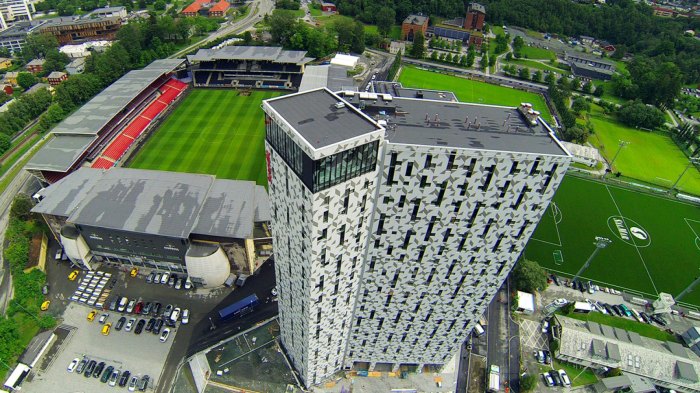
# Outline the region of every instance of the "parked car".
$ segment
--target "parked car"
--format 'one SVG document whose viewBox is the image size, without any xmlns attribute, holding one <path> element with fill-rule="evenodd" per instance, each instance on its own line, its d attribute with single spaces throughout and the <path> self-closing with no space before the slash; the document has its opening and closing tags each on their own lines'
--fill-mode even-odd
<svg viewBox="0 0 700 393">
<path fill-rule="evenodd" d="M 123 312 L 125 311 L 128 304 L 128 298 L 124 297 L 122 297 L 119 302 L 117 309 L 118 312 Z"/>
<path fill-rule="evenodd" d="M 112 366 L 108 366 L 104 371 L 100 380 L 103 383 L 107 383 L 114 369 L 114 367 Z"/>
<path fill-rule="evenodd" d="M 136 299 L 132 299 L 128 304 L 127 309 L 126 307 L 126 312 L 129 313 L 133 312 L 134 308 L 136 304 Z"/>
<path fill-rule="evenodd" d="M 110 323 L 108 323 L 104 325 L 101 332 L 103 334 L 101 335 L 107 336 L 110 334 L 111 326 L 113 325 Z"/>
<path fill-rule="evenodd" d="M 175 275 L 173 275 L 169 277 L 168 283 L 167 283 L 169 287 L 173 287 L 176 281 L 177 281 L 177 276 Z"/>
<path fill-rule="evenodd" d="M 144 302 L 140 301 L 136 303 L 134 307 L 134 313 L 137 314 L 141 314 L 142 312 L 143 307 L 143 303 Z"/>
<path fill-rule="evenodd" d="M 548 333 L 549 329 L 549 322 L 547 320 L 543 320 L 542 323 L 541 331 L 545 334 Z"/>
<path fill-rule="evenodd" d="M 132 268 L 130 272 L 130 276 L 132 277 L 136 277 L 138 274 L 138 268 Z"/>
<path fill-rule="evenodd" d="M 613 309 L 609 304 L 605 303 L 602 304 L 602 305 L 609 315 L 613 315 L 614 314 L 614 310 Z"/>
<path fill-rule="evenodd" d="M 161 279 L 161 273 L 156 273 L 153 279 L 153 283 L 155 284 L 159 284 Z"/>
<path fill-rule="evenodd" d="M 540 363 L 544 364 L 545 360 L 545 356 L 543 351 L 534 351 L 534 356 L 538 363 Z"/>
<path fill-rule="evenodd" d="M 163 273 L 160 280 L 160 284 L 167 284 L 170 277 L 169 278 L 170 274 L 166 272 L 164 273 Z"/>
<path fill-rule="evenodd" d="M 87 320 L 90 322 L 94 321 L 94 319 L 97 313 L 97 311 L 93 310 L 89 312 L 87 316 Z"/>
<path fill-rule="evenodd" d="M 170 334 L 170 328 L 165 328 L 162 332 L 160 336 L 160 342 L 164 343 L 165 342 L 166 342 Z"/>
<path fill-rule="evenodd" d="M 141 379 L 138 387 L 139 391 L 146 391 L 147 388 L 150 380 L 150 378 L 148 375 L 144 375 Z"/>
<path fill-rule="evenodd" d="M 95 369 L 92 374 L 93 378 L 99 378 L 106 365 L 106 363 L 105 362 L 101 362 L 99 363 L 98 363 Z"/>
<path fill-rule="evenodd" d="M 74 270 L 69 274 L 68 278 L 70 281 L 74 281 L 78 276 L 79 274 L 79 270 Z"/>
<path fill-rule="evenodd" d="M 557 370 L 562 384 L 562 386 L 567 387 L 571 386 L 571 382 L 568 376 L 564 370 L 563 369 Z"/>
<path fill-rule="evenodd" d="M 179 318 L 181 313 L 181 309 L 179 308 L 174 308 L 170 316 L 170 320 L 174 321 L 172 322 L 177 322 Z"/>
<path fill-rule="evenodd" d="M 553 370 L 550 370 L 549 373 L 553 380 L 555 385 L 558 386 L 562 386 L 562 382 L 560 377 L 557 371 Z"/>
<path fill-rule="evenodd" d="M 99 324 L 104 325 L 107 320 L 109 316 L 109 313 L 102 313 L 98 321 Z"/>
<path fill-rule="evenodd" d="M 119 386 L 122 387 L 126 386 L 129 380 L 130 374 L 131 374 L 130 371 L 127 370 L 122 373 L 118 383 Z"/>
<path fill-rule="evenodd" d="M 74 372 L 80 362 L 80 358 L 76 358 L 71 361 L 67 368 L 67 371 L 71 373 Z"/>
<path fill-rule="evenodd" d="M 137 376 L 133 376 L 130 381 L 128 387 L 128 391 L 132 392 L 135 391 L 138 383 L 139 379 Z"/>
<path fill-rule="evenodd" d="M 120 374 L 120 370 L 114 370 L 111 375 L 109 379 L 108 385 L 112 387 L 116 386 L 117 383 L 119 379 Z"/>
<path fill-rule="evenodd" d="M 47 311 L 49 307 L 51 302 L 50 300 L 46 300 L 41 304 L 40 309 L 42 311 Z"/>
<path fill-rule="evenodd" d="M 163 314 L 163 318 L 164 317 L 167 319 L 169 319 L 173 310 L 173 305 L 169 304 L 165 307 Z"/>
<path fill-rule="evenodd" d="M 623 312 L 618 305 L 611 305 L 612 309 L 616 315 L 622 317 L 624 313 Z"/>
<path fill-rule="evenodd" d="M 188 276 L 185 281 L 184 289 L 189 290 L 192 288 L 192 283 L 189 278 Z"/>
<path fill-rule="evenodd" d="M 628 317 L 632 317 L 632 314 L 630 310 L 624 304 L 620 304 L 619 307 L 624 315 Z"/>
<path fill-rule="evenodd" d="M 141 334 L 143 330 L 146 323 L 147 322 L 143 319 L 141 319 L 137 324 L 135 329 L 134 332 L 136 334 Z"/>
<path fill-rule="evenodd" d="M 157 316 L 160 311 L 161 307 L 162 307 L 161 303 L 157 302 L 156 301 L 153 305 L 152 310 L 153 315 Z"/>
<path fill-rule="evenodd" d="M 554 382 L 552 378 L 549 373 L 542 373 L 542 375 L 545 385 L 549 387 L 553 387 L 554 386 Z"/>
<path fill-rule="evenodd" d="M 184 309 L 182 312 L 181 323 L 184 324 L 188 324 L 189 320 L 189 309 Z"/>
<path fill-rule="evenodd" d="M 164 320 L 160 318 L 157 318 L 152 332 L 154 335 L 160 334 L 162 328 L 164 324 Z"/>
<path fill-rule="evenodd" d="M 550 352 L 545 350 L 544 353 L 544 364 L 551 364 L 552 361 Z"/>
<path fill-rule="evenodd" d="M 660 315 L 656 314 L 657 315 L 651 315 L 653 321 L 657 323 L 662 326 L 666 326 L 668 324 L 666 320 Z"/>
<path fill-rule="evenodd" d="M 42 294 L 46 296 L 47 295 L 49 294 L 49 286 L 50 285 L 46 284 L 42 287 Z"/>
<path fill-rule="evenodd" d="M 95 369 L 97 365 L 97 362 L 94 360 L 90 360 L 85 369 L 84 374 L 85 377 L 88 378 L 91 376 Z"/>
<path fill-rule="evenodd" d="M 84 371 L 86 367 L 89 362 L 89 358 L 86 356 L 85 355 L 78 365 L 76 369 L 76 373 L 80 374 Z"/>
<path fill-rule="evenodd" d="M 136 320 L 135 318 L 131 318 L 127 323 L 124 329 L 126 332 L 130 332 L 131 331 Z"/>
<path fill-rule="evenodd" d="M 640 312 L 640 316 L 641 316 L 645 323 L 650 324 L 652 321 L 648 314 L 647 315 L 644 311 Z"/>
<path fill-rule="evenodd" d="M 153 304 L 154 303 L 148 302 L 143 306 L 142 312 L 140 312 L 144 315 L 148 315 L 151 311 Z"/>
<path fill-rule="evenodd" d="M 175 278 L 174 289 L 179 290 L 182 288 L 182 280 L 179 278 L 177 278 L 176 280 Z"/>
<path fill-rule="evenodd" d="M 122 316 L 118 321 L 115 326 L 115 330 L 120 331 L 124 326 L 126 322 L 126 317 Z"/>
<path fill-rule="evenodd" d="M 273 287 L 271 291 L 272 296 L 277 296 L 278 294 L 277 287 Z"/>
<path fill-rule="evenodd" d="M 155 318 L 151 318 L 146 325 L 145 330 L 147 332 L 153 331 L 152 330 L 155 324 Z"/>
<path fill-rule="evenodd" d="M 119 299 L 119 297 L 115 297 L 110 301 L 108 309 L 111 311 L 116 311 L 118 305 Z"/>
<path fill-rule="evenodd" d="M 151 272 L 147 277 L 146 279 L 146 283 L 153 283 L 153 281 L 155 277 L 155 272 Z"/>
</svg>

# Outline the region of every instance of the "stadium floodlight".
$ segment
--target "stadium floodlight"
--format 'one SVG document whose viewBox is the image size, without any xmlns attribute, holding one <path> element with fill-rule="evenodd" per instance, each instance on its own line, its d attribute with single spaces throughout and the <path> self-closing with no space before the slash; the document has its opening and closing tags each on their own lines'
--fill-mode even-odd
<svg viewBox="0 0 700 393">
<path fill-rule="evenodd" d="M 699 282 L 700 284 L 700 277 L 696 277 L 694 281 L 690 284 L 677 296 L 673 299 L 677 302 L 681 300 L 684 296 L 693 291 L 695 287 Z"/>
<path fill-rule="evenodd" d="M 612 172 L 614 163 L 616 160 L 623 147 L 624 147 L 630 144 L 630 142 L 619 140 L 618 144 L 618 148 L 613 158 L 610 163 L 609 168 L 609 172 Z M 606 176 L 608 172 L 608 171 L 606 170 L 603 176 L 604 180 Z"/>
<path fill-rule="evenodd" d="M 672 186 L 669 191 L 669 193 L 672 193 L 673 191 L 680 182 L 683 177 L 690 167 L 694 165 L 700 165 L 700 157 L 693 157 L 695 158 L 690 158 L 688 164 Z"/>
<path fill-rule="evenodd" d="M 573 278 L 572 281 L 573 282 L 578 279 L 581 274 L 588 268 L 591 262 L 595 257 L 598 253 L 598 252 L 613 242 L 610 239 L 603 237 L 596 236 L 594 244 L 596 247 L 588 259 L 584 264 L 579 270 Z"/>
</svg>

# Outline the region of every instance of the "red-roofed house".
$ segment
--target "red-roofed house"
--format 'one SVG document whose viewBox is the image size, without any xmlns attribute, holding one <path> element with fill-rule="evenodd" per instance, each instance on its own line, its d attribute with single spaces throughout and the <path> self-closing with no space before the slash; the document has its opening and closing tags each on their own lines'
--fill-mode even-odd
<svg viewBox="0 0 700 393">
<path fill-rule="evenodd" d="M 226 12 L 229 9 L 230 5 L 227 1 L 223 0 L 216 2 L 209 0 L 196 0 L 185 8 L 181 13 L 184 16 L 195 16 L 200 14 L 205 15 L 212 17 L 222 17 Z"/>
<path fill-rule="evenodd" d="M 230 5 L 227 1 L 223 0 L 221 0 L 209 9 L 209 16 L 214 17 L 223 17 L 226 12 L 230 6 Z"/>
</svg>

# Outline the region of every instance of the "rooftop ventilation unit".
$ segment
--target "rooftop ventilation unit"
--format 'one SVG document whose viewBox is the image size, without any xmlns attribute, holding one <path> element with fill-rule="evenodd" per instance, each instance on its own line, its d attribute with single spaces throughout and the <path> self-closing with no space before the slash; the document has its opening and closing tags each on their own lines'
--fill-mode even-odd
<svg viewBox="0 0 700 393">
<path fill-rule="evenodd" d="M 334 103 L 336 104 L 334 105 L 336 109 L 341 109 L 346 107 L 344 106 L 346 106 L 344 102 L 336 102 L 338 103 Z"/>
</svg>

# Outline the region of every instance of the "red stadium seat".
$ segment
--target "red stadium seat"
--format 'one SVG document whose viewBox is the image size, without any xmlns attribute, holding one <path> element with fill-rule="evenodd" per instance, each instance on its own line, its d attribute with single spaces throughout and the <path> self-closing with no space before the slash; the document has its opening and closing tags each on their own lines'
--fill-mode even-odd
<svg viewBox="0 0 700 393">
<path fill-rule="evenodd" d="M 100 157 L 92 163 L 91 168 L 103 169 L 107 169 L 111 168 L 114 164 L 113 162 L 109 160 L 102 157 Z"/>
<path fill-rule="evenodd" d="M 124 135 L 119 135 L 107 148 L 102 155 L 106 157 L 116 161 L 121 157 L 130 146 L 134 140 L 134 139 Z"/>
<path fill-rule="evenodd" d="M 143 116 L 151 120 L 155 118 L 158 114 L 164 110 L 167 106 L 166 104 L 159 101 L 155 101 L 149 105 L 142 113 L 142 117 Z"/>
</svg>

